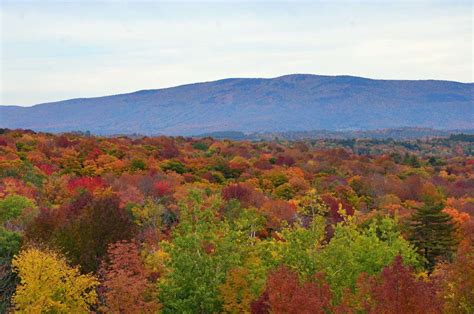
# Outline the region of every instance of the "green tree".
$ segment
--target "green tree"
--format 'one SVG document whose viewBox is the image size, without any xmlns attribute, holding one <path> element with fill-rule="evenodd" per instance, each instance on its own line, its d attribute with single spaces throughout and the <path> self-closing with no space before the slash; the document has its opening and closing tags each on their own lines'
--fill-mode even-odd
<svg viewBox="0 0 474 314">
<path fill-rule="evenodd" d="M 11 257 L 19 251 L 21 243 L 21 236 L 18 232 L 10 231 L 0 226 L 0 265 L 7 261 L 11 259 Z"/>
<path fill-rule="evenodd" d="M 345 221 L 337 224 L 335 227 L 335 232 L 333 237 L 328 244 L 316 257 L 317 263 L 326 276 L 336 299 L 340 298 L 345 288 L 349 288 L 354 289 L 358 275 L 361 273 L 366 273 L 372 275 L 379 273 L 384 267 L 390 264 L 397 255 L 401 255 L 405 264 L 416 267 L 419 267 L 419 256 L 413 246 L 401 236 L 397 228 L 397 221 L 389 217 L 374 219 L 367 228 L 362 228 L 356 225 L 352 217 L 347 217 Z"/>
<path fill-rule="evenodd" d="M 35 206 L 33 201 L 25 197 L 20 195 L 13 194 L 8 196 L 4 199 L 0 201 L 0 223 L 3 223 L 10 219 L 16 218 L 21 215 L 24 209 L 29 208 L 34 208 Z"/>
<path fill-rule="evenodd" d="M 177 173 L 182 174 L 186 172 L 187 172 L 187 170 L 184 164 L 179 161 L 174 160 L 170 160 L 165 162 L 161 165 L 161 169 L 164 171 L 174 171 Z"/>
<path fill-rule="evenodd" d="M 211 198 L 204 200 L 203 194 L 199 191 L 192 191 L 186 201 L 180 205 L 180 223 L 172 232 L 173 239 L 171 243 L 161 242 L 161 245 L 170 258 L 167 267 L 169 271 L 161 281 L 160 290 L 160 297 L 164 313 L 216 313 L 222 311 L 222 302 L 219 297 L 219 288 L 224 282 L 228 270 L 240 264 L 240 258 L 236 241 L 232 239 L 233 234 L 226 223 L 218 219 L 217 212 L 221 204 L 220 198 Z"/>
<path fill-rule="evenodd" d="M 410 241 L 414 244 L 425 259 L 425 265 L 428 270 L 432 271 L 437 260 L 451 260 L 456 246 L 456 227 L 453 222 L 451 216 L 443 211 L 444 205 L 441 203 L 435 203 L 428 200 L 424 206 L 414 212 L 411 218 L 410 225 Z"/>
<path fill-rule="evenodd" d="M 12 194 L 0 201 L 0 313 L 6 312 L 8 307 L 16 285 L 19 279 L 12 270 L 11 261 L 12 257 L 19 252 L 22 240 L 22 234 L 21 230 L 24 224 L 34 215 L 34 211 L 29 212 L 31 215 L 24 214 L 24 210 L 28 208 L 33 209 L 37 209 L 33 201 L 23 196 Z"/>
<path fill-rule="evenodd" d="M 278 239 L 272 238 L 259 242 L 260 254 L 267 268 L 276 268 L 283 264 L 303 277 L 309 277 L 315 274 L 317 270 L 316 256 L 318 255 L 322 245 L 321 242 L 324 237 L 325 228 L 324 217 L 320 216 L 316 216 L 307 228 L 297 224 L 283 228 L 281 232 L 275 233 Z"/>
<path fill-rule="evenodd" d="M 131 162 L 131 166 L 130 167 L 131 171 L 144 170 L 146 169 L 146 164 L 143 160 L 134 158 Z"/>
</svg>

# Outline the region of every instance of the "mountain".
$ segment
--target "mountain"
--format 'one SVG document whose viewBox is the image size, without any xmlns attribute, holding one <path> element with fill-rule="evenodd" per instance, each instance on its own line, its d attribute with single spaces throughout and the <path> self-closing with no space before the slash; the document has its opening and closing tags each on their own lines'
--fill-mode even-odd
<svg viewBox="0 0 474 314">
<path fill-rule="evenodd" d="M 406 80 L 376 80 L 350 76 L 328 76 L 296 74 L 269 79 L 247 78 L 234 78 L 153 90 L 146 90 L 125 94 L 101 97 L 76 99 L 40 104 L 30 107 L 0 106 L 0 128 L 22 128 L 53 132 L 80 130 L 100 134 L 123 134 L 138 133 L 142 134 L 191 135 L 214 132 L 231 131 L 250 133 L 255 132 L 277 132 L 323 130 L 336 131 L 385 129 L 389 128 L 412 127 L 443 129 L 474 129 L 474 84 L 447 81 L 427 80 L 412 81 Z"/>
</svg>

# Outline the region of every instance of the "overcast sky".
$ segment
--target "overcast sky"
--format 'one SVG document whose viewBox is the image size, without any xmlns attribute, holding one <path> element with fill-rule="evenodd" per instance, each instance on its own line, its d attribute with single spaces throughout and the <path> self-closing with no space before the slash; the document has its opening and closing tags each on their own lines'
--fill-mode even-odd
<svg viewBox="0 0 474 314">
<path fill-rule="evenodd" d="M 157 2 L 94 1 L 70 2 L 1 0 L 1 105 L 28 105 L 71 98 L 99 96 L 233 77 L 273 77 L 294 73 L 304 73 L 333 75 L 344 74 L 373 78 L 394 79 L 438 79 L 473 82 L 473 6 L 471 1 L 363 2 L 349 1 L 333 2 L 232 2 L 191 2 L 180 4 Z"/>
</svg>

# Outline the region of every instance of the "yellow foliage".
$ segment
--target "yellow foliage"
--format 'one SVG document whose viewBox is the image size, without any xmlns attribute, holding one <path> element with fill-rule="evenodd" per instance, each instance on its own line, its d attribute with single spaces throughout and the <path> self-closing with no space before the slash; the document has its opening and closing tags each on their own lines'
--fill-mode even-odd
<svg viewBox="0 0 474 314">
<path fill-rule="evenodd" d="M 152 226 L 155 230 L 159 230 L 161 226 L 161 217 L 165 211 L 164 205 L 155 203 L 152 199 L 147 199 L 144 206 L 134 206 L 131 210 L 135 223 L 139 226 L 146 226 L 144 225 Z"/>
<path fill-rule="evenodd" d="M 94 196 L 98 198 L 102 198 L 114 196 L 116 194 L 111 187 L 107 187 L 107 188 L 100 189 L 96 189 L 93 193 Z"/>
<path fill-rule="evenodd" d="M 250 313 L 250 305 L 254 297 L 251 290 L 250 284 L 248 279 L 249 273 L 247 269 L 243 268 L 234 268 L 228 272 L 226 280 L 224 284 L 220 286 L 220 296 L 223 302 L 223 307 L 225 312 L 230 313 Z"/>
<path fill-rule="evenodd" d="M 160 249 L 158 249 L 158 250 L 150 252 L 146 252 L 146 254 L 144 258 L 144 263 L 146 268 L 149 272 L 156 273 L 161 277 L 162 276 L 166 273 L 166 265 L 170 258 L 169 254 L 166 252 Z"/>
<path fill-rule="evenodd" d="M 94 176 L 97 172 L 98 170 L 95 161 L 91 160 L 85 160 L 83 164 L 83 168 L 82 173 L 85 175 L 90 176 Z"/>
<path fill-rule="evenodd" d="M 67 265 L 65 258 L 52 251 L 45 251 L 35 248 L 31 248 L 23 251 L 14 257 L 12 264 L 15 272 L 20 276 L 20 282 L 13 297 L 14 308 L 17 313 L 41 313 L 45 312 L 60 313 L 89 313 L 89 306 L 97 303 L 97 295 L 95 289 L 99 284 L 98 280 L 92 275 L 81 275 L 78 268 L 74 268 Z"/>
</svg>

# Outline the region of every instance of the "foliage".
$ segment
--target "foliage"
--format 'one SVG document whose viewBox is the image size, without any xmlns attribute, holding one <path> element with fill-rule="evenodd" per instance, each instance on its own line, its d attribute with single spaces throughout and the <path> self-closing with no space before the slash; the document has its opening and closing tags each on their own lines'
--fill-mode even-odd
<svg viewBox="0 0 474 314">
<path fill-rule="evenodd" d="M 12 257 L 19 251 L 21 243 L 21 235 L 17 232 L 10 231 L 0 226 L 0 264 Z"/>
<path fill-rule="evenodd" d="M 52 242 L 66 254 L 74 264 L 80 264 L 83 271 L 94 271 L 98 269 L 101 259 L 105 256 L 108 245 L 117 241 L 131 239 L 135 233 L 133 224 L 129 215 L 125 210 L 119 206 L 118 199 L 112 196 L 103 196 L 85 203 L 83 207 L 79 207 L 76 214 L 71 213 L 71 216 L 65 221 L 63 225 L 55 225 L 55 229 L 52 230 Z"/>
<path fill-rule="evenodd" d="M 420 263 L 418 254 L 409 242 L 404 239 L 398 231 L 396 225 L 396 221 L 388 217 L 380 219 L 376 219 L 366 228 L 362 229 L 358 228 L 353 219 L 349 217 L 347 220 L 336 225 L 334 236 L 327 245 L 316 258 L 318 264 L 322 267 L 321 271 L 325 273 L 332 290 L 335 294 L 336 299 L 340 298 L 345 288 L 355 288 L 357 278 L 359 273 L 366 273 L 372 275 L 379 273 L 383 268 L 391 263 L 395 256 L 400 254 L 406 264 L 418 267 Z"/>
<path fill-rule="evenodd" d="M 357 284 L 357 294 L 353 300 L 353 305 L 355 310 L 371 313 L 441 313 L 442 304 L 436 296 L 436 287 L 432 282 L 426 281 L 421 278 L 417 279 L 410 268 L 403 265 L 402 256 L 397 256 L 392 263 L 383 269 L 380 275 L 373 276 L 369 276 L 365 273 L 360 274 Z"/>
<path fill-rule="evenodd" d="M 0 223 L 3 223 L 11 219 L 16 218 L 20 216 L 24 209 L 28 208 L 32 208 L 36 207 L 33 201 L 21 195 L 12 194 L 0 201 Z"/>
<path fill-rule="evenodd" d="M 456 256 L 452 264 L 442 264 L 435 272 L 435 277 L 439 281 L 441 288 L 440 295 L 444 302 L 445 308 L 445 312 L 450 313 L 472 313 L 474 310 L 474 247 L 472 243 L 467 242 L 460 245 Z"/>
<path fill-rule="evenodd" d="M 7 260 L 0 263 L 0 313 L 6 313 L 10 310 L 11 306 L 11 299 L 15 291 L 16 287 L 18 283 L 18 276 L 12 271 L 11 261 Z"/>
<path fill-rule="evenodd" d="M 186 168 L 184 164 L 179 161 L 171 160 L 167 162 L 163 164 L 162 163 L 161 169 L 165 171 L 173 171 L 179 174 L 182 174 L 186 172 Z"/>
<path fill-rule="evenodd" d="M 42 250 L 35 248 L 29 248 L 19 253 L 13 260 L 13 268 L 20 278 L 20 282 L 13 297 L 15 312 L 24 313 L 55 312 L 58 313 L 85 313 L 89 311 L 90 306 L 96 304 L 97 300 L 95 289 L 98 284 L 97 279 L 91 275 L 81 275 L 78 268 L 72 268 L 67 265 L 65 258 L 55 252 L 46 250 Z"/>
<path fill-rule="evenodd" d="M 219 287 L 220 295 L 223 305 L 222 303 L 223 310 L 227 313 L 244 313 L 249 311 L 252 302 L 256 296 L 252 293 L 251 284 L 251 280 L 248 269 L 241 267 L 230 269 L 226 277 L 226 281 Z"/>
<path fill-rule="evenodd" d="M 274 271 L 270 272 L 266 285 L 266 289 L 263 298 L 267 299 L 262 302 L 267 305 L 270 312 L 275 313 L 319 313 L 324 314 L 331 310 L 331 292 L 328 284 L 326 283 L 322 274 L 318 274 L 312 281 L 300 282 L 298 275 L 287 268 L 283 266 Z"/>
<path fill-rule="evenodd" d="M 411 222 L 411 240 L 416 246 L 425 259 L 427 269 L 431 271 L 438 260 L 450 260 L 454 251 L 456 242 L 455 233 L 455 225 L 453 224 L 451 216 L 443 211 L 443 204 L 432 204 L 428 203 L 419 209 L 412 215 Z"/>
<path fill-rule="evenodd" d="M 180 222 L 173 232 L 173 238 L 171 243 L 162 243 L 163 247 L 170 257 L 168 265 L 171 271 L 167 274 L 160 285 L 160 299 L 163 304 L 165 313 L 178 312 L 220 312 L 222 304 L 219 295 L 219 286 L 224 282 L 227 270 L 238 264 L 236 246 L 226 238 L 226 226 L 215 217 L 221 201 L 215 198 L 205 199 L 201 191 L 192 191 L 185 202 L 180 206 Z"/>
<path fill-rule="evenodd" d="M 0 308 L 7 311 L 20 277 L 12 270 L 12 257 L 33 247 L 47 247 L 65 255 L 73 266 L 100 278 L 99 303 L 79 310 L 49 310 L 75 312 L 93 311 L 114 312 L 242 312 L 267 313 L 271 310 L 297 312 L 324 310 L 339 313 L 364 312 L 392 312 L 397 302 L 405 302 L 403 311 L 440 311 L 440 301 L 446 313 L 472 312 L 472 245 L 474 238 L 473 144 L 464 138 L 399 141 L 362 139 L 341 140 L 263 141 L 256 142 L 174 137 L 97 137 L 79 133 L 58 135 L 22 130 L 0 130 Z M 43 254 L 65 261 L 59 254 L 38 250 Z M 427 304 L 426 295 L 435 291 L 432 304 Z M 400 254 L 403 260 L 393 260 Z M 426 261 L 428 273 L 422 266 Z M 62 296 L 59 292 L 50 298 Z"/>
<path fill-rule="evenodd" d="M 156 301 L 156 286 L 152 283 L 148 281 L 145 266 L 140 256 L 138 244 L 123 241 L 108 245 L 108 256 L 109 262 L 102 265 L 103 280 L 102 284 L 104 288 L 102 293 L 106 302 L 103 307 L 106 312 L 119 313 L 125 312 L 130 313 L 154 313 L 159 309 L 159 305 Z"/>
</svg>

